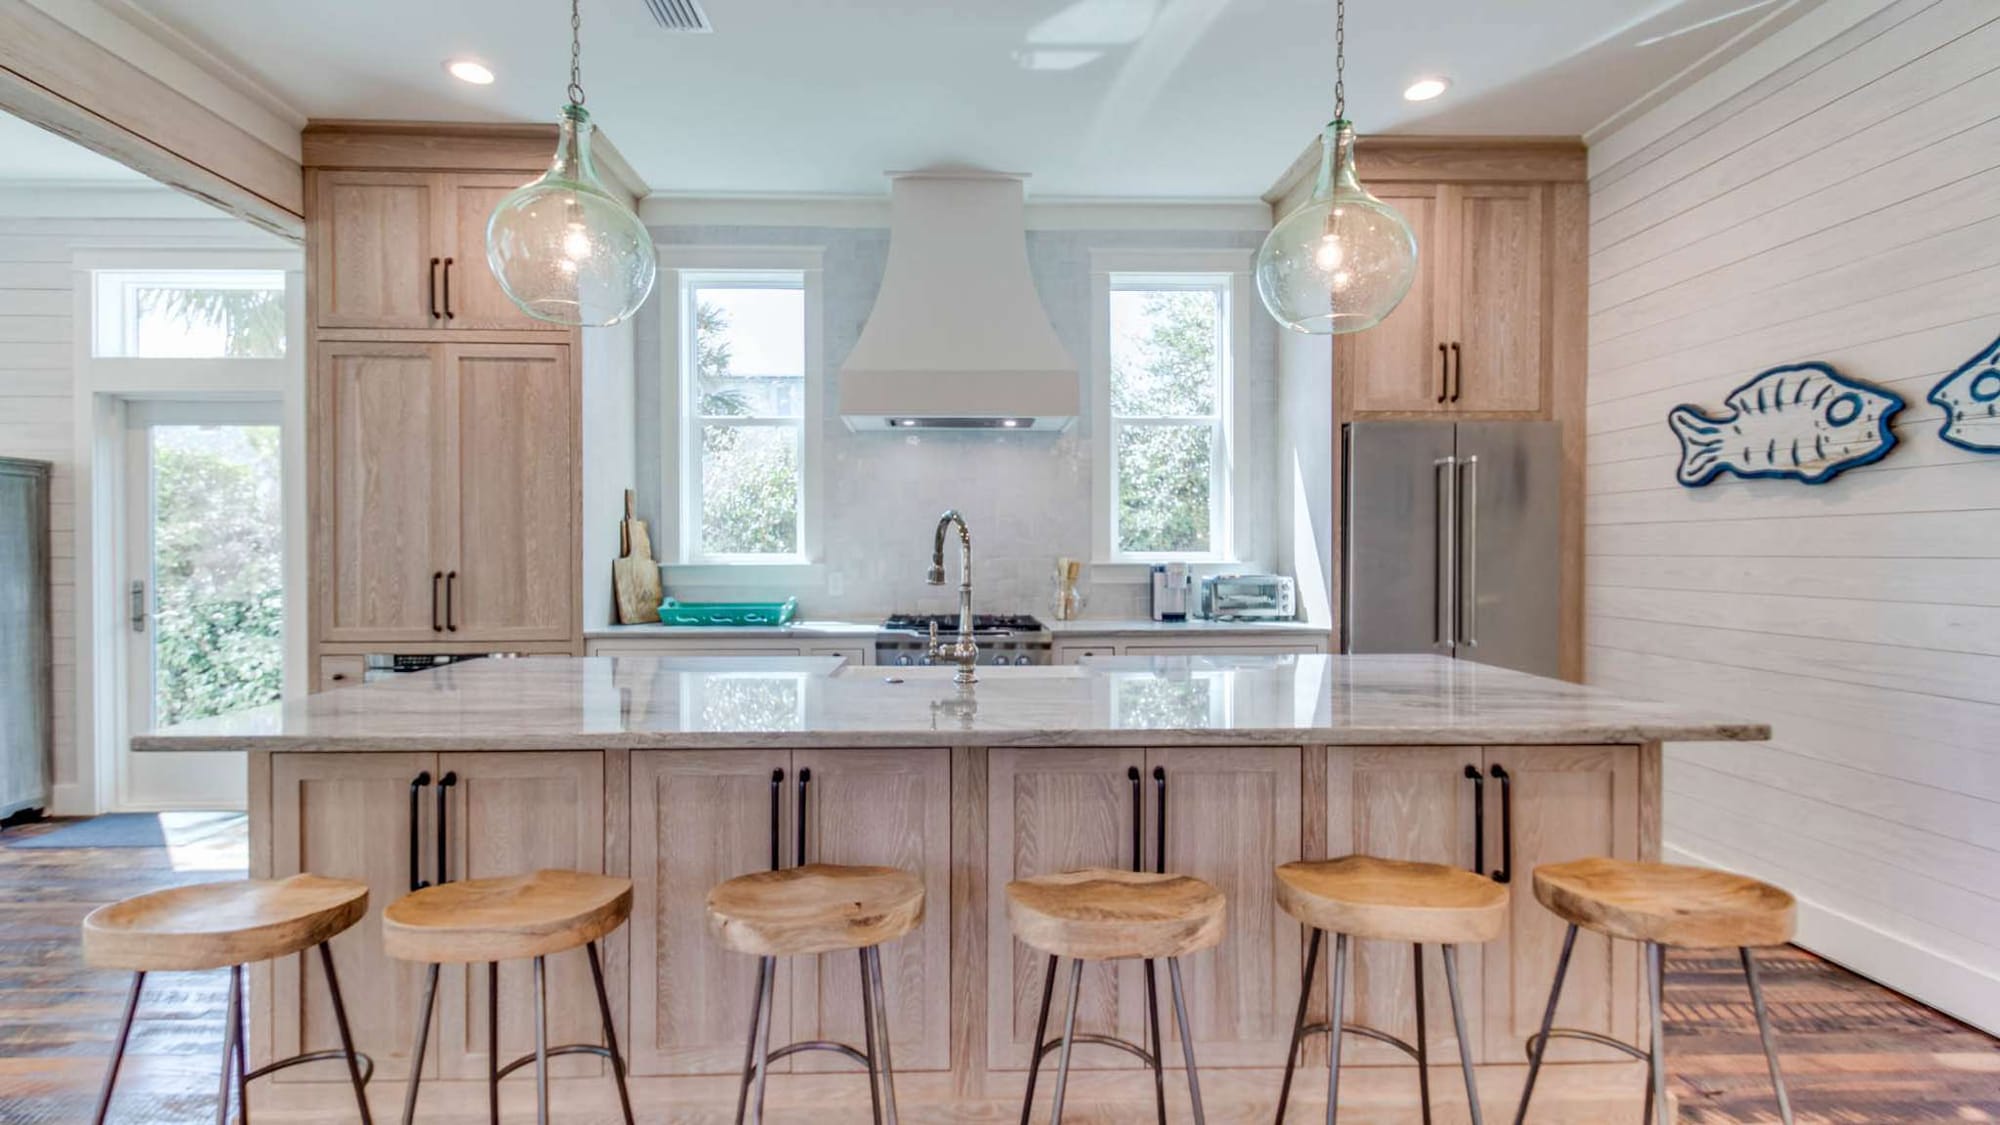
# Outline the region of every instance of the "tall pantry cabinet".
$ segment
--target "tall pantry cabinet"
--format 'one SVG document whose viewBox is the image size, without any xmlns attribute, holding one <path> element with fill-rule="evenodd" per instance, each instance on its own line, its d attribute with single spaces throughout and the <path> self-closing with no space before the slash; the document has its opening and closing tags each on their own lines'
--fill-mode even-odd
<svg viewBox="0 0 2000 1125">
<path fill-rule="evenodd" d="M 453 126 L 379 122 L 321 122 L 304 130 L 309 283 L 310 419 L 308 440 L 315 685 L 326 689 L 359 679 L 365 652 L 582 654 L 583 397 L 586 351 L 630 344 L 531 319 L 509 302 L 485 262 L 484 225 L 499 198 L 544 171 L 555 142 L 554 126 Z M 594 366 L 630 373 L 629 354 Z M 620 166 L 613 153 L 604 171 L 616 182 Z"/>
</svg>

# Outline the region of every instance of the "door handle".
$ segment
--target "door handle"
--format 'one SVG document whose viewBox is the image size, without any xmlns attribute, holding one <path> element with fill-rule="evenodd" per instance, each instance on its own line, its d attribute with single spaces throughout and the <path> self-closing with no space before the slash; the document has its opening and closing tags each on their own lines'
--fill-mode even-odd
<svg viewBox="0 0 2000 1125">
<path fill-rule="evenodd" d="M 809 788 L 812 778 L 811 769 L 802 767 L 798 772 L 796 781 L 797 791 L 795 838 L 795 866 L 803 866 L 806 862 L 807 829 L 808 821 Z"/>
<path fill-rule="evenodd" d="M 1505 884 L 1511 882 L 1512 852 L 1511 792 L 1511 775 L 1502 765 L 1496 764 L 1490 768 L 1491 775 L 1500 783 L 1501 801 L 1501 867 L 1490 875 L 1495 882 Z"/>
<path fill-rule="evenodd" d="M 431 612 L 432 627 L 434 632 L 443 632 L 444 628 L 439 619 L 440 597 L 440 586 L 445 575 L 441 570 L 433 573 L 432 601 Z"/>
<path fill-rule="evenodd" d="M 1478 537 L 1477 525 L 1478 495 L 1477 455 L 1470 455 L 1461 462 L 1460 483 L 1464 493 L 1458 504 L 1465 526 L 1462 536 L 1462 550 L 1463 574 L 1460 589 L 1459 605 L 1464 643 L 1469 648 L 1477 648 L 1477 579 Z"/>
<path fill-rule="evenodd" d="M 1440 374 L 1439 393 L 1436 400 L 1437 404 L 1444 404 L 1449 394 L 1449 386 L 1450 372 L 1447 345 L 1439 342 L 1438 349 L 1440 360 Z"/>
<path fill-rule="evenodd" d="M 431 774 L 426 770 L 413 777 L 409 785 L 409 833 L 408 850 L 409 872 L 409 889 L 414 892 L 429 885 L 421 879 L 420 862 L 420 798 L 422 790 L 431 784 Z"/>
<path fill-rule="evenodd" d="M 448 790 L 457 784 L 456 771 L 446 771 L 438 781 L 435 788 L 436 811 L 435 846 L 437 884 L 442 885 L 449 881 L 447 864 L 448 850 Z"/>
<path fill-rule="evenodd" d="M 439 319 L 438 298 L 438 276 L 441 259 L 432 256 L 429 261 L 429 267 L 427 301 L 430 318 L 434 320 Z"/>
<path fill-rule="evenodd" d="M 1449 455 L 1434 461 L 1437 508 L 1436 543 L 1437 557 L 1435 579 L 1436 583 L 1435 644 L 1448 649 L 1455 644 L 1455 602 L 1457 563 L 1456 455 Z"/>
<path fill-rule="evenodd" d="M 1453 404 L 1459 401 L 1462 388 L 1462 380 L 1463 370 L 1461 345 L 1457 342 L 1450 343 L 1453 372 L 1450 400 Z M 446 282 L 446 297 L 447 317 L 449 317 L 449 259 L 447 259 Z"/>
<path fill-rule="evenodd" d="M 146 583 L 140 579 L 135 579 L 130 582 L 129 596 L 130 629 L 135 633 L 145 633 L 148 613 L 147 612 Z"/>
<path fill-rule="evenodd" d="M 1473 782 L 1474 799 L 1474 840 L 1475 850 L 1472 868 L 1473 872 L 1483 874 L 1485 869 L 1484 854 L 1485 813 L 1484 798 L 1485 776 L 1477 766 L 1468 763 L 1464 768 L 1464 777 Z"/>
<path fill-rule="evenodd" d="M 770 780 L 770 806 L 769 829 L 770 869 L 774 871 L 782 868 L 782 858 L 780 850 L 780 829 L 782 785 L 787 772 L 782 768 L 774 768 Z"/>
<path fill-rule="evenodd" d="M 1132 851 L 1131 870 L 1136 873 L 1144 871 L 1143 818 L 1143 783 L 1140 769 L 1136 766 L 1130 766 L 1127 771 L 1132 803 L 1132 820 L 1131 837 Z"/>
<path fill-rule="evenodd" d="M 448 321 L 454 319 L 455 315 L 452 308 L 450 275 L 455 259 L 446 256 L 443 260 L 443 296 L 444 318 Z"/>
<path fill-rule="evenodd" d="M 1167 838 L 1167 775 L 1163 767 L 1155 766 L 1152 772 L 1156 791 L 1155 854 L 1155 872 L 1161 874 L 1166 873 L 1166 860 L 1165 853 Z"/>
<path fill-rule="evenodd" d="M 445 628 L 449 631 L 456 632 L 458 628 L 455 619 L 453 604 L 454 587 L 459 574 L 454 570 L 446 573 L 444 589 L 445 596 L 444 607 Z"/>
</svg>

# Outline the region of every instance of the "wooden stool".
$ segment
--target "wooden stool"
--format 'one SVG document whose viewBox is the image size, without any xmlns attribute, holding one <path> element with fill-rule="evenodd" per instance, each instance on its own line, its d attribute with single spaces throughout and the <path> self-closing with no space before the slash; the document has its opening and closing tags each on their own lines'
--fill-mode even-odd
<svg viewBox="0 0 2000 1125">
<path fill-rule="evenodd" d="M 424 1055 L 441 964 L 487 963 L 489 1104 L 491 1121 L 499 1122 L 499 1080 L 530 1062 L 535 1065 L 538 1123 L 549 1120 L 548 1059 L 562 1055 L 590 1054 L 609 1061 L 626 1123 L 634 1120 L 596 941 L 625 924 L 631 910 L 632 886 L 628 879 L 578 871 L 544 870 L 527 875 L 446 882 L 410 893 L 390 905 L 383 914 L 384 949 L 392 958 L 428 964 L 402 1121 L 407 1125 L 414 1119 Z M 547 955 L 579 947 L 587 950 L 606 1044 L 547 1045 Z M 532 957 L 535 988 L 535 1051 L 503 1065 L 498 1061 L 499 962 Z"/>
<path fill-rule="evenodd" d="M 1472 1123 L 1480 1125 L 1482 1119 L 1460 993 L 1457 946 L 1492 941 L 1504 932 L 1509 899 L 1506 888 L 1479 873 L 1446 866 L 1354 855 L 1331 860 L 1291 862 L 1276 868 L 1276 898 L 1283 910 L 1312 929 L 1302 987 L 1277 1110 L 1277 1122 L 1283 1121 L 1299 1049 L 1305 1036 L 1324 1032 L 1330 1035 L 1327 1123 L 1336 1121 L 1342 1035 L 1358 1035 L 1386 1043 L 1412 1057 L 1417 1065 L 1423 1121 L 1431 1121 L 1423 964 L 1423 945 L 1436 944 L 1442 956 Z M 1377 1029 L 1343 1023 L 1350 938 L 1412 944 L 1417 1042 L 1413 1045 Z M 1325 1025 L 1305 1023 L 1322 933 L 1334 934 L 1332 997 L 1329 1020 Z"/>
<path fill-rule="evenodd" d="M 1796 902 L 1790 893 L 1769 884 L 1735 874 L 1698 867 L 1595 858 L 1537 867 L 1532 880 L 1537 901 L 1569 923 L 1540 1030 L 1528 1043 L 1530 1065 L 1515 1123 L 1523 1123 L 1549 1038 L 1578 1038 L 1618 1049 L 1650 1063 L 1646 1121 L 1665 1121 L 1667 1108 L 1662 999 L 1665 947 L 1738 948 L 1781 1118 L 1788 1125 L 1794 1120 L 1771 1035 L 1752 948 L 1789 943 L 1795 928 Z M 1650 1051 L 1592 1032 L 1551 1026 L 1579 927 L 1614 938 L 1644 942 L 1650 1012 Z"/>
<path fill-rule="evenodd" d="M 240 1113 L 247 1120 L 248 1081 L 305 1062 L 344 1059 L 363 1125 L 372 1122 L 363 1089 L 373 1075 L 373 1061 L 354 1050 L 328 940 L 349 928 L 365 914 L 368 895 L 363 883 L 302 874 L 279 880 L 244 880 L 193 885 L 138 896 L 94 909 L 82 922 L 84 962 L 94 968 L 130 970 L 134 973 L 114 1050 L 92 1121 L 105 1122 L 147 973 L 230 968 L 223 1064 L 218 1094 L 217 1123 L 227 1122 L 232 1074 Z M 247 1070 L 243 965 L 285 956 L 318 946 L 342 1049 L 306 1053 Z"/>
<path fill-rule="evenodd" d="M 715 886 L 706 899 L 711 929 L 727 949 L 759 957 L 756 1006 L 735 1121 L 742 1122 L 751 1085 L 755 1086 L 754 1121 L 762 1122 L 768 1064 L 789 1055 L 810 1050 L 834 1051 L 861 1063 L 868 1071 L 874 1121 L 894 1125 L 898 1121 L 879 946 L 910 933 L 924 920 L 925 896 L 921 879 L 914 873 L 890 867 L 813 864 L 743 875 Z M 858 950 L 861 973 L 865 1050 L 830 1041 L 801 1041 L 772 1050 L 769 1043 L 778 956 L 810 956 L 842 950 Z"/>
</svg>

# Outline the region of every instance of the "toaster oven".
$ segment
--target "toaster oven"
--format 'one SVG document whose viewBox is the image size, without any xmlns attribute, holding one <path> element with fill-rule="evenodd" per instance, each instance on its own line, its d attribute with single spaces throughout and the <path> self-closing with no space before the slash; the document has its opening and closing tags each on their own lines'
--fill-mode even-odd
<svg viewBox="0 0 2000 1125">
<path fill-rule="evenodd" d="M 1293 620 L 1296 615 L 1295 583 L 1291 577 L 1279 575 L 1226 575 L 1202 578 L 1200 585 L 1197 611 L 1200 617 L 1215 620 Z"/>
</svg>

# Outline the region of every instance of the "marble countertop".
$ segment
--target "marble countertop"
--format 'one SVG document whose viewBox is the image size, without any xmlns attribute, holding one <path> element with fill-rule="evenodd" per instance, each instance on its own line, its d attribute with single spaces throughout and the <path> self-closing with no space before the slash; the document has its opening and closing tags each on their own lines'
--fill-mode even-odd
<svg viewBox="0 0 2000 1125">
<path fill-rule="evenodd" d="M 585 637 L 592 640 L 745 637 L 861 638 L 871 639 L 881 631 L 880 622 L 798 620 L 784 626 L 672 626 L 653 624 L 607 626 L 585 630 Z M 1085 619 L 1044 622 L 1053 637 L 1076 636 L 1095 637 L 1269 633 L 1327 636 L 1330 627 L 1298 621 L 1208 621 L 1161 622 L 1148 619 Z"/>
<path fill-rule="evenodd" d="M 1208 634 L 1252 634 L 1256 633 L 1299 634 L 1321 637 L 1330 635 L 1330 626 L 1299 621 L 1264 620 L 1226 621 L 1198 619 L 1176 622 L 1155 621 L 1150 619 L 1081 619 L 1046 622 L 1050 632 L 1059 639 L 1065 636 L 1131 636 L 1135 637 L 1172 636 L 1198 636 Z"/>
<path fill-rule="evenodd" d="M 835 638 L 858 638 L 872 640 L 880 630 L 880 622 L 862 623 L 841 621 L 795 620 L 784 626 L 672 626 L 656 623 L 608 626 L 584 630 L 585 639 L 650 639 L 695 638 L 710 639 L 730 637 L 759 638 L 780 637 Z"/>
<path fill-rule="evenodd" d="M 618 657 L 471 661 L 184 724 L 132 738 L 134 750 L 243 750 L 406 751 L 655 748 L 1022 746 L 1585 744 L 1765 740 L 1770 728 L 1754 721 L 1678 705 L 1632 700 L 1580 685 L 1434 656 L 1277 655 L 1101 658 L 1078 665 L 979 669 L 980 682 L 965 690 L 952 684 L 950 668 L 842 666 L 837 659 Z"/>
</svg>

